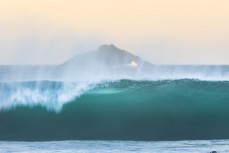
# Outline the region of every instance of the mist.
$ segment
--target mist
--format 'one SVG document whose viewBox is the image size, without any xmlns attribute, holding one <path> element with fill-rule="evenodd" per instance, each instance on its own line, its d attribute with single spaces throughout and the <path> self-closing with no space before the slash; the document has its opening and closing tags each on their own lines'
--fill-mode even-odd
<svg viewBox="0 0 229 153">
<path fill-rule="evenodd" d="M 57 65 L 65 62 L 76 55 L 96 50 L 100 45 L 107 44 L 114 44 L 118 47 L 126 50 L 154 64 L 165 65 L 225 65 L 229 64 L 228 58 L 229 54 L 228 49 L 229 48 L 227 40 L 217 40 L 212 38 L 207 40 L 196 40 L 190 41 L 171 38 L 163 36 L 143 36 L 139 37 L 133 36 L 132 38 L 126 37 L 121 38 L 116 36 L 109 35 L 105 33 L 101 32 L 87 33 L 89 32 L 81 33 L 70 28 L 68 29 L 51 24 L 36 25 L 36 22 L 30 22 L 26 20 L 24 24 L 20 22 L 15 25 L 5 26 L 4 24 L 0 24 L 0 65 Z"/>
</svg>

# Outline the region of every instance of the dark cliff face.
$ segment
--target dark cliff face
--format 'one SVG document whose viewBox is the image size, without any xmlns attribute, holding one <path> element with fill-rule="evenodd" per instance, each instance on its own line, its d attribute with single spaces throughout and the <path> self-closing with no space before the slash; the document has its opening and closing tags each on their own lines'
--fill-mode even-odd
<svg viewBox="0 0 229 153">
<path fill-rule="evenodd" d="M 69 60 L 63 64 L 62 65 L 78 67 L 82 66 L 97 67 L 129 67 L 131 63 L 135 63 L 135 66 L 141 66 L 145 64 L 150 65 L 152 65 L 149 63 L 144 61 L 139 57 L 132 54 L 124 50 L 120 49 L 115 46 L 111 44 L 112 45 L 102 45 L 95 51 L 89 52 L 84 54 L 78 55 L 73 58 Z"/>
</svg>

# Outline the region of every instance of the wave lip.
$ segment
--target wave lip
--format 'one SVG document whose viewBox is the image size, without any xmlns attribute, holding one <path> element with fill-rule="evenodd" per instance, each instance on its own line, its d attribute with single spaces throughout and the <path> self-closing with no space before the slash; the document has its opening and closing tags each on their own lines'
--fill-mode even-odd
<svg viewBox="0 0 229 153">
<path fill-rule="evenodd" d="M 63 105 L 67 103 L 72 101 L 91 88 L 96 85 L 94 83 L 76 82 L 66 82 L 46 81 L 28 81 L 24 82 L 16 82 L 0 83 L 0 93 L 1 97 L 0 110 L 8 110 L 14 108 L 18 106 L 25 106 L 30 107 L 37 106 L 37 105 L 45 107 L 47 110 L 59 112 L 62 109 Z"/>
</svg>

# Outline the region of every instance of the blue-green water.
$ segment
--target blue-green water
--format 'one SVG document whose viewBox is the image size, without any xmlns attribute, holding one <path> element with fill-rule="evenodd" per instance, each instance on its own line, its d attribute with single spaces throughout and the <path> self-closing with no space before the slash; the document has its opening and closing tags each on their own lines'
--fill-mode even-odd
<svg viewBox="0 0 229 153">
<path fill-rule="evenodd" d="M 22 141 L 26 141 L 30 140 L 34 141 L 67 140 L 166 140 L 172 140 L 229 139 L 229 81 L 206 81 L 185 79 L 179 80 L 143 81 L 124 80 L 108 82 L 106 81 L 94 84 L 87 84 L 78 82 L 46 81 L 36 81 L 4 82 L 0 83 L 0 93 L 1 97 L 0 108 L 0 140 Z"/>
</svg>

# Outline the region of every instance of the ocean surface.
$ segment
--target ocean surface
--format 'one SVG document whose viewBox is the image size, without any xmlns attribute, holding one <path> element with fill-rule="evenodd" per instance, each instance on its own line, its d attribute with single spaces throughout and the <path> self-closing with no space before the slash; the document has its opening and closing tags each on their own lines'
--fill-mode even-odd
<svg viewBox="0 0 229 153">
<path fill-rule="evenodd" d="M 81 77 L 78 72 L 70 79 L 66 77 L 52 79 L 51 75 L 43 77 L 44 71 L 38 75 L 27 69 L 24 74 L 19 69 L 20 75 L 9 71 L 7 67 L 0 70 L 0 152 L 117 152 L 209 152 L 215 150 L 221 152 L 229 152 L 229 66 L 193 66 L 169 67 L 155 68 L 147 73 L 143 71 L 136 71 L 130 70 L 127 75 L 122 72 L 118 73 L 109 72 L 109 75 L 100 72 L 86 75 L 85 72 Z M 54 75 L 58 74 L 56 69 Z M 71 76 L 68 71 L 67 76 Z"/>
<path fill-rule="evenodd" d="M 229 153 L 229 140 L 211 140 L 199 141 L 194 141 L 153 141 L 95 141 L 59 141 L 37 142 L 15 142 L 17 141 L 12 142 L 0 141 L 0 152 L 3 153 L 140 153 L 182 153 L 209 153 L 213 151 L 217 151 L 217 153 Z"/>
</svg>

